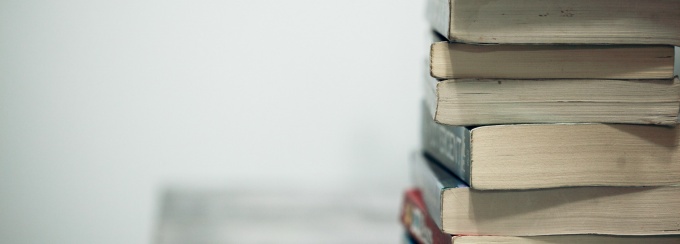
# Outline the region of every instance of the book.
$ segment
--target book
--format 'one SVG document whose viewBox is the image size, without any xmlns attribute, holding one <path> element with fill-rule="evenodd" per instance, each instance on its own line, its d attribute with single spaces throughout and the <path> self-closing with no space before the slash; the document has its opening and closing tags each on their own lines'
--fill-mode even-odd
<svg viewBox="0 0 680 244">
<path fill-rule="evenodd" d="M 418 243 L 429 244 L 435 243 L 440 244 L 451 244 L 452 242 L 451 235 L 442 232 L 428 213 L 419 190 L 414 188 L 405 191 L 402 204 L 400 219 L 405 228 Z"/>
<path fill-rule="evenodd" d="M 448 171 L 427 158 L 424 154 L 418 153 L 413 158 L 412 174 L 414 186 L 420 188 L 428 212 L 440 229 L 445 233 L 461 235 L 481 235 L 526 236 L 586 234 L 617 235 L 680 235 L 680 186 L 644 187 L 606 187 L 602 186 L 584 187 L 572 187 L 524 190 L 479 190 L 471 188 Z M 525 180 L 519 177 L 517 181 Z"/>
<path fill-rule="evenodd" d="M 422 145 L 425 151 L 466 183 L 476 189 L 521 189 L 577 186 L 656 186 L 680 184 L 680 127 L 675 127 L 617 124 L 518 124 L 469 127 L 440 125 L 432 120 L 427 108 L 423 108 L 421 127 Z"/>
<path fill-rule="evenodd" d="M 425 96 L 435 121 L 443 124 L 468 126 L 477 125 L 518 123 L 613 123 L 675 125 L 678 120 L 678 112 L 680 108 L 680 79 L 650 80 L 563 79 L 548 80 L 540 79 L 487 79 L 465 78 L 438 81 L 428 75 L 425 79 Z"/>
<path fill-rule="evenodd" d="M 437 225 L 427 212 L 420 190 L 414 188 L 407 190 L 404 194 L 404 198 L 402 206 L 401 219 L 411 238 L 415 243 L 428 244 L 454 244 L 493 243 L 516 244 L 569 244 L 573 243 L 594 244 L 621 244 L 650 243 L 663 244 L 680 243 L 680 235 L 644 236 L 623 236 L 601 235 L 570 235 L 536 236 L 523 237 L 513 236 L 495 236 L 455 235 L 447 234 L 438 229 Z"/>
<path fill-rule="evenodd" d="M 674 47 L 657 45 L 484 45 L 477 45 L 442 41 L 432 43 L 430 50 L 430 74 L 437 79 L 479 78 L 532 79 L 671 79 L 674 75 Z"/>
<path fill-rule="evenodd" d="M 458 42 L 479 43 L 526 43 L 589 44 L 663 44 L 680 46 L 680 2 L 673 0 L 562 0 L 549 1 L 541 0 L 489 1 L 467 0 L 429 0 L 427 8 L 428 20 L 432 27 L 450 40 Z"/>
</svg>

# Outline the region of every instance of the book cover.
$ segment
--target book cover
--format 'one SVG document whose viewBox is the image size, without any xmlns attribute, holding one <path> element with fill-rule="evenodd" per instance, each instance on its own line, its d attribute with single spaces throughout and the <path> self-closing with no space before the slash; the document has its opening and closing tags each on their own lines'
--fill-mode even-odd
<svg viewBox="0 0 680 244">
<path fill-rule="evenodd" d="M 401 222 L 411 235 L 421 244 L 451 244 L 451 236 L 442 232 L 438 227 L 427 211 L 420 192 L 419 190 L 414 188 L 415 189 L 410 189 L 405 192 L 402 206 L 402 210 L 400 218 Z"/>
</svg>

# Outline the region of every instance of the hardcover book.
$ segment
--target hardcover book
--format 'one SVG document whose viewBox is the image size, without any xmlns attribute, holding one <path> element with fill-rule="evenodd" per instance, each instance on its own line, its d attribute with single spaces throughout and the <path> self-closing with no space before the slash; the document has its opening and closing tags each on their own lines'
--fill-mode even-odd
<svg viewBox="0 0 680 244">
<path fill-rule="evenodd" d="M 492 190 L 484 191 L 473 189 L 443 168 L 421 154 L 415 154 L 412 172 L 414 185 L 420 189 L 429 213 L 442 231 L 449 234 L 472 235 L 528 236 L 586 234 L 619 235 L 680 235 L 680 186 L 648 187 L 575 187 L 523 190 Z M 517 181 L 525 180 L 520 177 Z"/>
<path fill-rule="evenodd" d="M 664 44 L 680 46 L 680 2 L 675 0 L 558 0 L 551 1 L 539 0 L 516 0 L 512 1 L 494 0 L 487 1 L 471 0 L 429 0 L 427 10 L 429 23 L 440 33 L 452 41 L 472 43 L 527 43 L 570 44 Z"/>
<path fill-rule="evenodd" d="M 678 127 L 616 124 L 520 124 L 471 127 L 441 125 L 434 122 L 427 108 L 423 108 L 422 119 L 422 144 L 425 151 L 469 185 L 476 189 L 520 189 L 574 186 L 655 186 L 680 184 L 680 132 Z"/>
</svg>

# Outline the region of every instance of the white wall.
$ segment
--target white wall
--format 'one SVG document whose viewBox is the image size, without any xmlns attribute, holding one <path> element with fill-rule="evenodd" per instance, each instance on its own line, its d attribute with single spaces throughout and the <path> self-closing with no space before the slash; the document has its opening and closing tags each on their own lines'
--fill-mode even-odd
<svg viewBox="0 0 680 244">
<path fill-rule="evenodd" d="M 151 239 L 157 204 L 157 194 L 166 184 L 261 185 L 303 185 L 336 188 L 377 185 L 399 191 L 407 184 L 407 155 L 417 144 L 417 130 L 420 93 L 420 70 L 428 48 L 423 1 L 302 1 L 90 1 L 82 0 L 52 1 L 0 1 L 0 243 L 147 243 Z"/>
</svg>

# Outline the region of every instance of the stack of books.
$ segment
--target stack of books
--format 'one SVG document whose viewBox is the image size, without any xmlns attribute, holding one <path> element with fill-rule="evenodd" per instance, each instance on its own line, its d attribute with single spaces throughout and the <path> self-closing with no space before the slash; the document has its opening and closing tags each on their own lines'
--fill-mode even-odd
<svg viewBox="0 0 680 244">
<path fill-rule="evenodd" d="M 422 118 L 422 150 L 414 154 L 412 172 L 414 188 L 405 192 L 401 218 L 408 235 L 404 239 L 420 243 L 680 243 L 680 127 L 676 127 L 680 105 L 680 81 L 674 71 L 675 54 L 674 47 L 680 45 L 680 1 L 676 0 L 489 0 L 428 0 L 428 19 L 436 34 L 431 48 Z"/>
</svg>

